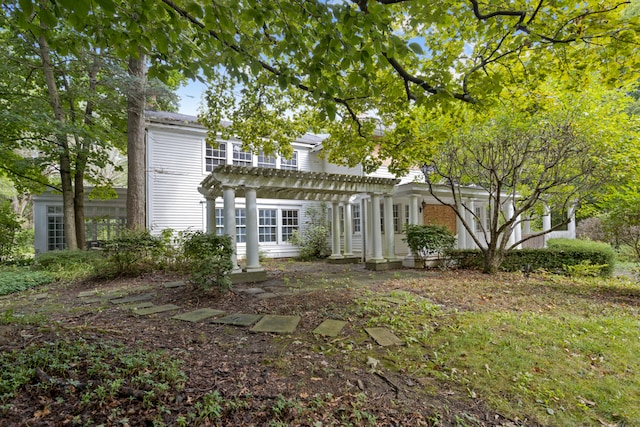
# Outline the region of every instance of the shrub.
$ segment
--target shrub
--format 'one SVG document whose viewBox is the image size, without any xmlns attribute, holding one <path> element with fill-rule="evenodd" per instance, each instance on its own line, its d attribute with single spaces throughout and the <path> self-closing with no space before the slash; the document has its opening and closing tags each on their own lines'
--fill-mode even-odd
<svg viewBox="0 0 640 427">
<path fill-rule="evenodd" d="M 114 269 L 116 274 L 123 275 L 131 275 L 154 269 L 162 266 L 163 256 L 166 252 L 165 248 L 166 244 L 162 237 L 153 236 L 148 230 L 133 231 L 129 230 L 124 230 L 119 236 L 105 243 L 105 248 L 109 262 Z"/>
<path fill-rule="evenodd" d="M 561 274 L 573 273 L 578 274 L 579 267 L 572 267 L 582 265 L 582 273 L 586 269 L 586 265 L 590 265 L 590 270 L 598 268 L 600 276 L 611 276 L 615 265 L 615 253 L 609 245 L 597 242 L 568 239 L 551 239 L 549 247 L 544 249 L 522 249 L 508 252 L 500 270 L 507 271 L 544 270 Z M 483 253 L 479 250 L 452 250 L 447 253 L 459 268 L 481 269 L 483 265 Z"/>
<path fill-rule="evenodd" d="M 607 241 L 607 236 L 604 230 L 603 224 L 601 218 L 597 217 L 589 217 L 591 218 L 586 218 L 578 222 L 576 229 L 576 236 L 580 239 L 588 239 L 594 241 L 600 241 L 604 242 Z"/>
<path fill-rule="evenodd" d="M 15 270 L 17 271 L 3 272 L 0 275 L 0 295 L 6 295 L 22 291 L 55 282 L 55 277 L 50 272 L 40 271 Z"/>
<path fill-rule="evenodd" d="M 58 279 L 71 281 L 92 276 L 104 266 L 104 258 L 101 251 L 87 250 L 76 250 L 72 251 L 68 250 L 57 250 L 44 253 L 37 256 L 33 267 L 38 270 L 44 270 L 52 274 Z"/>
<path fill-rule="evenodd" d="M 16 255 L 17 244 L 15 246 L 15 239 L 17 234 L 21 227 L 21 224 L 17 214 L 14 212 L 10 201 L 7 200 L 0 202 L 0 262 L 4 262 Z"/>
<path fill-rule="evenodd" d="M 455 236 L 444 226 L 434 225 L 421 225 L 407 224 L 405 228 L 406 237 L 403 239 L 407 244 L 411 250 L 414 256 L 418 256 L 423 260 L 430 256 L 439 256 L 454 248 L 456 240 Z"/>
<path fill-rule="evenodd" d="M 326 206 L 323 204 L 318 207 L 308 207 L 305 214 L 309 217 L 309 221 L 302 232 L 294 231 L 293 235 L 288 242 L 300 247 L 300 253 L 298 259 L 304 261 L 326 258 L 331 254 L 331 250 L 328 245 L 329 229 L 327 222 L 327 213 Z"/>
<path fill-rule="evenodd" d="M 232 242 L 229 236 L 225 235 L 221 236 L 198 231 L 186 236 L 184 243 L 184 256 L 191 272 L 191 280 L 196 285 L 208 289 L 213 286 L 217 286 L 224 290 L 231 288 L 231 281 L 230 274 L 233 268 L 233 264 L 231 259 L 233 252 Z"/>
</svg>

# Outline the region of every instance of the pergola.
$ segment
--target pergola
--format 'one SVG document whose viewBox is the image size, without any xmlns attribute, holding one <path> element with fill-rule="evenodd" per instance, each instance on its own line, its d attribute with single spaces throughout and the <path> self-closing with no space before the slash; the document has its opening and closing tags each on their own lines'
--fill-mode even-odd
<svg viewBox="0 0 640 427">
<path fill-rule="evenodd" d="M 352 214 L 350 200 L 353 195 L 366 194 L 370 196 L 372 209 L 372 224 L 380 224 L 381 218 L 380 199 L 384 199 L 385 226 L 387 230 L 393 229 L 393 190 L 399 180 L 395 179 L 316 172 L 292 171 L 287 170 L 229 165 L 220 165 L 206 178 L 202 182 L 198 192 L 204 195 L 207 203 L 207 232 L 215 232 L 215 199 L 223 196 L 224 233 L 230 236 L 235 248 L 236 242 L 235 202 L 236 197 L 244 197 L 246 204 L 246 246 L 246 272 L 262 271 L 259 261 L 258 222 L 257 198 L 330 202 L 332 206 L 332 254 L 329 259 L 339 259 L 352 256 L 351 225 Z M 382 263 L 395 256 L 393 233 L 387 233 L 386 245 L 387 259 L 383 257 L 381 228 L 370 227 L 370 235 L 366 241 L 372 242 L 372 257 L 367 261 L 373 263 Z M 341 253 L 339 204 L 344 206 L 344 253 Z M 239 272 L 237 258 L 234 254 L 234 271 Z"/>
</svg>

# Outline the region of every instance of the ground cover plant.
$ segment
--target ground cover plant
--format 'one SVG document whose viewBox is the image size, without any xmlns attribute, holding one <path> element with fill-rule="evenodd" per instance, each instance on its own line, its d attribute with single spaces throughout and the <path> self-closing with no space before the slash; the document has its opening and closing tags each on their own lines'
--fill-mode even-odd
<svg viewBox="0 0 640 427">
<path fill-rule="evenodd" d="M 263 284 L 237 285 L 228 293 L 216 288 L 205 290 L 189 283 L 179 288 L 165 288 L 163 284 L 184 278 L 160 274 L 84 282 L 48 288 L 46 300 L 34 299 L 38 290 L 26 290 L 0 299 L 0 352 L 5 369 L 0 384 L 0 425 L 104 424 L 109 425 L 286 425 L 567 426 L 631 426 L 639 423 L 640 347 L 637 330 L 640 301 L 640 285 L 628 279 L 579 278 L 542 274 L 502 273 L 492 276 L 470 271 L 403 270 L 371 273 L 358 266 L 287 262 L 267 263 L 270 280 Z M 246 328 L 200 322 L 194 324 L 172 319 L 171 315 L 137 316 L 129 309 L 98 298 L 92 303 L 79 296 L 81 292 L 95 295 L 153 293 L 153 304 L 178 304 L 184 311 L 207 307 L 236 312 L 301 316 L 300 325 L 292 335 L 254 334 Z M 403 341 L 402 346 L 379 347 L 363 330 L 370 327 L 386 327 Z M 328 339 L 311 332 L 327 318 L 348 322 L 340 335 Z M 247 290 L 260 285 L 279 296 L 262 300 Z"/>
</svg>

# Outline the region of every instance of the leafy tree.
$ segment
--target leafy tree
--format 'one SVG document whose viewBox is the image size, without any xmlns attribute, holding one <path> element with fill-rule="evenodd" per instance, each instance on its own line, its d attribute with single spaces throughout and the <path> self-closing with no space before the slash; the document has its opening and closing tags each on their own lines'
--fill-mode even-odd
<svg viewBox="0 0 640 427">
<path fill-rule="evenodd" d="M 563 213 L 564 220 L 555 225 L 554 229 L 569 222 L 572 211 L 580 200 L 616 173 L 617 165 L 607 162 L 602 153 L 618 153 L 629 143 L 637 140 L 629 130 L 632 119 L 624 112 L 629 98 L 616 92 L 585 91 L 582 96 L 564 92 L 556 85 L 542 87 L 527 97 L 515 98 L 488 111 L 464 108 L 453 120 L 447 118 L 423 117 L 424 132 L 442 141 L 427 162 L 431 170 L 428 180 L 431 189 L 435 183 L 449 185 L 449 199 L 442 198 L 432 191 L 433 196 L 441 203 L 451 207 L 484 256 L 484 271 L 488 273 L 496 272 L 508 252 L 527 240 L 549 231 L 543 230 L 516 240 L 512 232 L 525 218 L 530 221 L 540 217 L 547 207 Z M 469 187 L 481 189 L 489 195 L 488 224 L 482 221 L 462 193 Z M 409 161 L 400 155 L 395 156 L 400 161 Z"/>
</svg>

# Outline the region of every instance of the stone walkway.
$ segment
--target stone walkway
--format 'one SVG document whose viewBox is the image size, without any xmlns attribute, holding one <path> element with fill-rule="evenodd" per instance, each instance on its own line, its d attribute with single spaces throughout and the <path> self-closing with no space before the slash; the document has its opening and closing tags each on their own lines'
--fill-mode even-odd
<svg viewBox="0 0 640 427">
<path fill-rule="evenodd" d="M 300 316 L 266 315 L 247 313 L 232 313 L 228 314 L 223 310 L 211 308 L 202 308 L 175 314 L 170 318 L 179 321 L 197 323 L 204 322 L 208 323 L 246 327 L 252 332 L 259 333 L 268 333 L 289 334 L 294 333 L 301 319 Z M 146 316 L 179 311 L 183 310 L 180 306 L 172 304 L 155 305 L 152 301 L 157 294 L 150 292 L 131 295 L 126 295 L 116 292 L 102 294 L 98 291 L 86 291 L 78 293 L 78 298 L 86 304 L 110 302 L 139 316 Z M 365 328 L 365 332 L 379 345 L 385 347 L 405 344 L 402 340 L 396 336 L 388 328 L 376 327 L 374 328 Z M 273 287 L 266 289 L 256 287 L 238 288 L 235 292 L 241 292 L 259 299 L 273 298 L 293 293 L 286 287 Z M 338 337 L 348 322 L 335 319 L 326 319 L 311 332 L 316 335 L 331 337 Z M 383 304 L 401 304 L 403 300 L 396 298 L 384 297 L 378 303 Z M 171 289 L 185 286 L 185 282 L 171 282 L 163 284 L 164 288 Z"/>
</svg>

